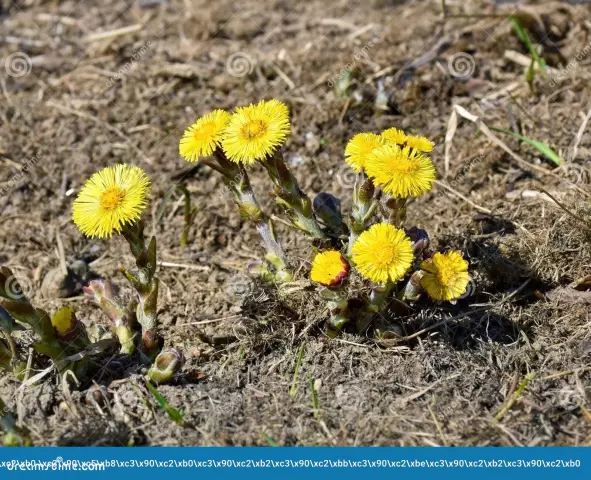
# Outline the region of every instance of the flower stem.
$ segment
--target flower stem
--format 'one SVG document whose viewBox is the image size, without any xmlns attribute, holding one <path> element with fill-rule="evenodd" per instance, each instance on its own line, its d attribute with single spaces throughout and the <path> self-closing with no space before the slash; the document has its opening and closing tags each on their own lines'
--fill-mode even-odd
<svg viewBox="0 0 591 480">
<path fill-rule="evenodd" d="M 344 326 L 350 319 L 350 315 L 348 311 L 348 305 L 349 301 L 346 293 L 346 289 L 342 288 L 325 288 L 321 290 L 321 296 L 327 300 L 327 306 L 330 316 L 328 323 L 328 335 L 332 337 L 336 336 Z"/>
<path fill-rule="evenodd" d="M 378 201 L 373 199 L 375 188 L 371 179 L 366 179 L 362 171 L 356 179 L 353 191 L 353 200 L 351 212 L 349 218 L 349 224 L 350 230 L 347 254 L 350 254 L 354 243 L 362 232 L 366 229 L 367 223 L 376 210 L 378 205 Z"/>
<path fill-rule="evenodd" d="M 145 361 L 152 362 L 159 352 L 162 340 L 157 331 L 158 324 L 157 313 L 157 304 L 159 280 L 155 275 L 157 263 L 157 251 L 156 238 L 152 237 L 147 249 L 144 240 L 144 225 L 141 220 L 123 230 L 122 234 L 127 241 L 136 260 L 137 273 L 133 273 L 122 266 L 118 268 L 135 289 L 138 295 L 138 303 L 136 311 L 136 317 L 142 329 L 142 352 Z"/>
<path fill-rule="evenodd" d="M 394 286 L 393 282 L 386 282 L 388 283 L 377 285 L 373 285 L 366 305 L 364 310 L 357 321 L 357 326 L 358 332 L 362 332 L 366 330 L 372 322 L 375 315 L 381 311 L 390 293 Z"/>
<path fill-rule="evenodd" d="M 214 154 L 215 162 L 205 158 L 204 163 L 222 174 L 222 178 L 226 186 L 232 193 L 242 217 L 253 222 L 261 237 L 263 246 L 267 252 L 265 258 L 273 266 L 276 271 L 274 279 L 280 282 L 290 281 L 292 276 L 287 267 L 287 263 L 284 251 L 273 230 L 271 221 L 260 206 L 252 188 L 248 175 L 244 167 L 228 160 L 219 148 Z"/>
<path fill-rule="evenodd" d="M 325 233 L 316 219 L 313 212 L 313 205 L 311 200 L 299 187 L 295 178 L 285 163 L 280 152 L 277 152 L 262 163 L 269 175 L 275 186 L 274 191 L 277 202 L 291 211 L 292 215 L 291 221 L 294 226 L 304 231 L 313 238 L 326 238 Z"/>
<path fill-rule="evenodd" d="M 386 203 L 386 205 L 390 211 L 389 218 L 389 222 L 393 225 L 398 228 L 402 228 L 405 224 L 407 211 L 406 207 L 407 199 L 405 198 L 390 198 Z"/>
</svg>

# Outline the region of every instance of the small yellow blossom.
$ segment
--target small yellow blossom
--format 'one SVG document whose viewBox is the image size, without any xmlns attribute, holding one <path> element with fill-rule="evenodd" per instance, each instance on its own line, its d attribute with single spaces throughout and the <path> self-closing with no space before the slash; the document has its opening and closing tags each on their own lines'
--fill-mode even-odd
<svg viewBox="0 0 591 480">
<path fill-rule="evenodd" d="M 123 164 L 106 168 L 94 174 L 86 183 L 80 192 L 73 205 L 73 221 L 84 234 L 90 237 L 108 238 L 112 236 L 114 232 L 120 232 L 125 225 L 132 224 L 139 219 L 147 205 L 150 192 L 150 180 L 141 168 Z"/>
<path fill-rule="evenodd" d="M 433 143 L 425 137 L 415 136 L 406 136 L 406 146 L 407 146 L 420 152 L 431 152 L 433 149 Z"/>
<path fill-rule="evenodd" d="M 470 279 L 468 271 L 468 262 L 463 258 L 461 253 L 457 251 L 451 251 L 444 254 L 440 253 L 435 253 L 432 258 L 421 263 L 421 269 L 425 272 L 421 280 L 421 285 L 432 299 L 442 301 L 450 301 L 458 298 L 465 293 Z"/>
<path fill-rule="evenodd" d="M 367 157 L 377 148 L 384 145 L 385 141 L 381 136 L 373 133 L 360 133 L 353 136 L 346 146 L 345 153 L 346 160 L 353 170 L 359 173 L 364 167 Z"/>
<path fill-rule="evenodd" d="M 341 252 L 334 250 L 327 250 L 316 255 L 313 261 L 310 275 L 310 279 L 325 286 L 332 287 L 340 285 L 348 275 L 350 270 L 350 266 L 348 262 L 344 257 Z"/>
<path fill-rule="evenodd" d="M 264 101 L 244 107 L 239 107 L 231 117 L 222 141 L 222 147 L 227 157 L 234 162 L 250 165 L 258 161 L 263 161 L 277 150 L 284 143 L 287 136 L 290 132 L 289 111 L 285 104 L 273 99 L 269 101 Z"/>
<path fill-rule="evenodd" d="M 413 249 L 411 240 L 407 237 L 403 230 L 398 229 L 392 225 L 385 223 L 380 223 L 374 225 L 360 235 L 352 248 L 352 257 L 357 269 L 363 277 L 377 284 L 388 282 L 395 282 L 403 278 L 413 262 Z"/>
<path fill-rule="evenodd" d="M 389 143 L 393 143 L 397 145 L 402 145 L 406 142 L 407 136 L 402 130 L 393 127 L 383 131 L 381 135 L 384 140 Z"/>
<path fill-rule="evenodd" d="M 185 131 L 179 143 L 179 154 L 189 162 L 197 162 L 200 158 L 212 155 L 216 148 L 221 145 L 222 136 L 230 118 L 230 114 L 223 110 L 217 109 L 201 117 L 191 126 Z"/>
<path fill-rule="evenodd" d="M 375 149 L 366 161 L 365 170 L 374 181 L 375 185 L 382 187 L 384 192 L 396 198 L 404 198 L 412 196 L 418 197 L 431 189 L 432 183 L 435 178 L 435 169 L 430 159 L 409 147 L 402 148 L 396 145 L 390 144 Z"/>
</svg>

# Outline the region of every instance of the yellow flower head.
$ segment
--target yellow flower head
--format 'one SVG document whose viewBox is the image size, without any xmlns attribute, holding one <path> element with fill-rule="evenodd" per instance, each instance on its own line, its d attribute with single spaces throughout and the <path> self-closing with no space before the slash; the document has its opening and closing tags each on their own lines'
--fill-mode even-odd
<svg viewBox="0 0 591 480">
<path fill-rule="evenodd" d="M 179 143 L 179 154 L 186 160 L 190 162 L 196 162 L 202 157 L 210 156 L 221 143 L 223 134 L 230 118 L 230 114 L 223 110 L 217 109 L 199 118 L 193 125 L 186 129 Z"/>
<path fill-rule="evenodd" d="M 150 180 L 141 168 L 123 164 L 112 167 L 108 167 L 92 175 L 80 192 L 73 205 L 73 221 L 84 234 L 90 237 L 108 238 L 112 236 L 114 232 L 120 232 L 125 225 L 133 223 L 138 220 L 147 205 L 150 192 Z"/>
<path fill-rule="evenodd" d="M 352 257 L 357 269 L 363 277 L 375 283 L 395 282 L 403 278 L 413 261 L 413 251 L 412 242 L 403 231 L 387 223 L 380 223 L 374 225 L 360 235 L 352 248 Z"/>
<path fill-rule="evenodd" d="M 58 335 L 65 335 L 72 331 L 76 327 L 77 321 L 74 308 L 68 306 L 64 306 L 59 309 L 55 312 L 51 318 L 51 322 Z"/>
<path fill-rule="evenodd" d="M 396 145 L 390 144 L 375 149 L 366 161 L 365 170 L 369 176 L 373 178 L 375 185 L 382 187 L 384 192 L 396 198 L 405 198 L 411 196 L 419 196 L 430 190 L 435 176 L 435 169 L 430 159 L 409 147 L 402 148 Z"/>
<path fill-rule="evenodd" d="M 431 152 L 433 149 L 433 143 L 424 137 L 408 135 L 401 130 L 394 127 L 382 131 L 381 137 L 388 143 L 398 145 L 402 147 L 407 146 L 420 152 Z"/>
<path fill-rule="evenodd" d="M 329 287 L 339 286 L 345 279 L 348 275 L 350 270 L 350 266 L 348 262 L 340 252 L 335 250 L 327 250 L 316 255 L 313 261 L 310 275 L 310 279 L 313 281 Z"/>
<path fill-rule="evenodd" d="M 393 143 L 397 145 L 403 145 L 407 139 L 407 135 L 401 130 L 393 127 L 383 131 L 381 135 L 386 142 Z"/>
<path fill-rule="evenodd" d="M 378 135 L 373 133 L 360 133 L 353 136 L 346 146 L 345 153 L 346 160 L 353 170 L 359 173 L 364 167 L 367 157 L 371 154 L 373 150 L 385 144 L 384 139 Z"/>
<path fill-rule="evenodd" d="M 451 251 L 445 254 L 439 253 L 435 253 L 432 258 L 421 263 L 421 269 L 425 272 L 421 280 L 421 285 L 432 299 L 442 301 L 450 301 L 459 298 L 466 291 L 470 278 L 468 272 L 468 262 L 464 260 L 460 252 L 456 251 Z"/>
<path fill-rule="evenodd" d="M 425 137 L 415 136 L 407 136 L 406 141 L 406 145 L 411 148 L 421 152 L 431 152 L 433 149 L 433 143 Z"/>
<path fill-rule="evenodd" d="M 262 160 L 271 155 L 284 143 L 287 136 L 290 132 L 289 111 L 285 104 L 273 99 L 269 101 L 264 101 L 244 107 L 239 107 L 231 117 L 223 137 L 222 146 L 227 157 L 234 162 L 250 165 L 258 160 Z"/>
</svg>

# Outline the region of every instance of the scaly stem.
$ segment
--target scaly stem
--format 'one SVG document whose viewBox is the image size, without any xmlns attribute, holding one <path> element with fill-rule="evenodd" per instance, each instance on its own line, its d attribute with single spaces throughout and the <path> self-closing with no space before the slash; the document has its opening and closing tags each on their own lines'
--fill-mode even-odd
<svg viewBox="0 0 591 480">
<path fill-rule="evenodd" d="M 378 205 L 378 201 L 373 199 L 375 188 L 371 179 L 366 179 L 362 171 L 356 179 L 353 191 L 353 198 L 352 209 L 349 218 L 349 224 L 350 230 L 347 254 L 351 254 L 353 245 L 359 236 L 366 228 L 368 221 L 374 213 Z"/>
<path fill-rule="evenodd" d="M 344 326 L 350 319 L 350 315 L 348 311 L 348 300 L 345 288 L 337 287 L 339 288 L 325 288 L 321 290 L 321 296 L 327 300 L 327 306 L 330 316 L 328 323 L 329 327 L 328 334 L 330 336 L 336 336 Z"/>
<path fill-rule="evenodd" d="M 313 238 L 326 238 L 325 233 L 316 219 L 313 212 L 313 205 L 310 199 L 299 187 L 295 178 L 285 163 L 280 152 L 276 152 L 273 156 L 269 157 L 266 161 L 262 162 L 275 186 L 274 191 L 277 202 L 288 209 L 292 213 L 291 221 L 294 226 L 304 231 Z"/>
<path fill-rule="evenodd" d="M 384 284 L 376 285 L 372 286 L 371 292 L 364 310 L 357 322 L 357 328 L 359 332 L 365 331 L 371 323 L 375 315 L 381 311 L 394 285 L 391 281 Z"/>
<path fill-rule="evenodd" d="M 121 346 L 120 353 L 131 355 L 135 350 L 135 345 L 134 341 L 135 331 L 135 311 L 138 303 L 135 299 L 126 309 L 121 303 L 116 291 L 115 287 L 110 280 L 92 280 L 88 286 L 83 288 L 85 295 L 99 306 L 107 316 L 112 324 L 114 332 L 118 339 Z"/>
<path fill-rule="evenodd" d="M 287 263 L 284 251 L 273 230 L 271 221 L 261 208 L 252 188 L 248 175 L 244 167 L 228 160 L 220 149 L 214 152 L 215 162 L 206 158 L 203 163 L 222 174 L 222 178 L 226 186 L 232 193 L 242 217 L 253 222 L 261 237 L 263 246 L 267 252 L 264 258 L 275 268 L 276 274 L 270 274 L 273 279 L 279 282 L 289 281 L 293 278 L 287 267 Z"/>
<path fill-rule="evenodd" d="M 406 208 L 407 198 L 391 198 L 386 202 L 386 206 L 390 209 L 389 219 L 389 223 L 393 225 L 398 228 L 402 228 L 404 226 L 406 219 Z"/>
<path fill-rule="evenodd" d="M 152 362 L 160 351 L 162 340 L 157 331 L 158 326 L 157 311 L 157 303 L 159 280 L 155 275 L 157 263 L 157 251 L 156 238 L 152 237 L 149 246 L 145 246 L 142 220 L 124 229 L 122 233 L 124 237 L 128 242 L 135 258 L 138 269 L 137 273 L 132 273 L 121 265 L 119 269 L 135 289 L 138 295 L 138 303 L 136 311 L 136 317 L 142 329 L 142 351 L 145 361 Z"/>
</svg>

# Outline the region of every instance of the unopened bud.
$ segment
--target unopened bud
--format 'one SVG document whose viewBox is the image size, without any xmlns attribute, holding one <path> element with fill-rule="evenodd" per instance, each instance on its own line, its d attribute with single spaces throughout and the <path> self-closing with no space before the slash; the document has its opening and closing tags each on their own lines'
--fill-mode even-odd
<svg viewBox="0 0 591 480">
<path fill-rule="evenodd" d="M 147 374 L 150 380 L 157 384 L 165 383 L 171 380 L 175 374 L 179 372 L 183 366 L 185 361 L 185 358 L 181 350 L 174 348 L 169 348 L 162 351 L 156 358 L 154 363 L 148 371 Z"/>
<path fill-rule="evenodd" d="M 375 191 L 375 187 L 372 180 L 368 178 L 362 184 L 359 189 L 358 197 L 360 202 L 364 204 L 368 204 L 373 198 Z"/>
<path fill-rule="evenodd" d="M 417 227 L 412 227 L 404 230 L 405 232 L 412 242 L 415 255 L 418 255 L 428 248 L 430 241 L 428 233 L 424 230 Z"/>
<path fill-rule="evenodd" d="M 56 311 L 51 318 L 51 323 L 54 329 L 56 335 L 59 341 L 75 349 L 83 349 L 87 347 L 90 342 L 84 324 L 78 321 L 73 307 L 65 306 Z"/>
</svg>

